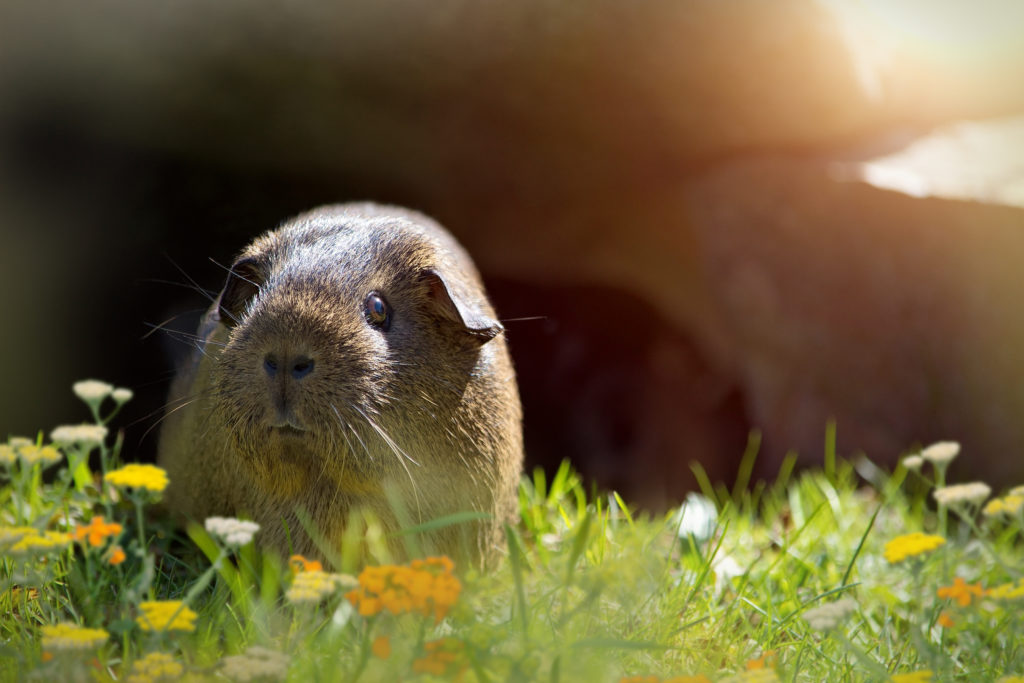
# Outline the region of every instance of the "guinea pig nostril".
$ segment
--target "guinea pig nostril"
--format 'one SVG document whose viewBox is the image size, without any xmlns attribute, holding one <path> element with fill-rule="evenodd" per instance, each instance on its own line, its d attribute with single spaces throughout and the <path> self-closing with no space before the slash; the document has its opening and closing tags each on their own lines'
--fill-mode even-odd
<svg viewBox="0 0 1024 683">
<path fill-rule="evenodd" d="M 308 375 L 314 369 L 314 361 L 309 358 L 301 358 L 295 360 L 291 367 L 291 374 L 294 379 L 301 379 Z"/>
<path fill-rule="evenodd" d="M 264 369 L 268 376 L 273 377 L 275 376 L 278 369 L 278 364 L 276 359 L 273 356 L 269 355 L 264 358 L 263 365 Z"/>
</svg>

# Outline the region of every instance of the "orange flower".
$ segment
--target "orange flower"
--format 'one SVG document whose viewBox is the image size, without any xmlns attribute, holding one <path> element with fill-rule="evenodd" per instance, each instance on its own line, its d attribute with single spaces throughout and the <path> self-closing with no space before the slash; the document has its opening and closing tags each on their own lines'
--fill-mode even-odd
<svg viewBox="0 0 1024 683">
<path fill-rule="evenodd" d="M 468 666 L 464 656 L 464 646 L 462 642 L 453 638 L 445 638 L 424 643 L 424 649 L 427 655 L 413 661 L 413 672 L 418 673 L 429 673 L 435 676 L 455 676 L 457 679 Z"/>
<path fill-rule="evenodd" d="M 346 597 L 362 616 L 372 616 L 386 610 L 392 614 L 406 612 L 432 616 L 438 623 L 445 617 L 461 592 L 461 582 L 451 573 L 455 566 L 448 557 L 432 557 L 425 560 L 416 560 L 408 565 L 387 565 L 365 568 L 358 577 L 359 587 L 347 593 Z"/>
<path fill-rule="evenodd" d="M 388 659 L 391 653 L 391 647 L 389 637 L 383 635 L 376 638 L 372 644 L 371 651 L 377 658 L 384 660 Z"/>
<path fill-rule="evenodd" d="M 103 516 L 97 516 L 92 519 L 88 525 L 77 525 L 73 533 L 74 540 L 80 542 L 87 537 L 89 546 L 97 547 L 101 546 L 107 537 L 115 536 L 121 533 L 123 529 L 122 525 L 114 522 L 109 523 L 105 523 Z"/>
<path fill-rule="evenodd" d="M 296 554 L 289 558 L 289 563 L 293 572 L 294 573 L 318 571 L 323 571 L 323 567 L 321 561 L 309 560 L 304 557 L 304 556 Z"/>
<path fill-rule="evenodd" d="M 945 628 L 949 628 L 953 627 L 954 623 L 949 613 L 944 611 L 938 616 L 937 623 L 941 626 Z"/>
<path fill-rule="evenodd" d="M 119 546 L 115 546 L 110 553 L 107 559 L 109 564 L 115 566 L 121 564 L 126 558 L 125 550 Z"/>
<path fill-rule="evenodd" d="M 972 600 L 972 596 L 983 597 L 986 591 L 981 587 L 980 582 L 973 584 L 968 584 L 960 577 L 956 577 L 952 586 L 940 587 L 937 591 L 938 598 L 951 599 L 955 599 L 961 607 L 969 606 Z"/>
<path fill-rule="evenodd" d="M 746 670 L 758 670 L 767 668 L 771 668 L 774 666 L 775 654 L 774 650 L 767 651 L 759 658 L 749 660 L 746 664 Z"/>
</svg>

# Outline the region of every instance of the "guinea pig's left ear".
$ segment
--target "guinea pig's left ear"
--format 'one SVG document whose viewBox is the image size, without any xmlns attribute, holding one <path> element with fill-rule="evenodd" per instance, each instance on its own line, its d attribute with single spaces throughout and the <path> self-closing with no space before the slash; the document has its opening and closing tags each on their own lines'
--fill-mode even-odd
<svg viewBox="0 0 1024 683">
<path fill-rule="evenodd" d="M 445 278 L 435 270 L 430 269 L 422 272 L 420 280 L 427 286 L 428 296 L 439 314 L 461 327 L 464 332 L 479 340 L 482 345 L 505 330 L 501 323 L 480 311 L 476 303 L 454 293 Z"/>
</svg>

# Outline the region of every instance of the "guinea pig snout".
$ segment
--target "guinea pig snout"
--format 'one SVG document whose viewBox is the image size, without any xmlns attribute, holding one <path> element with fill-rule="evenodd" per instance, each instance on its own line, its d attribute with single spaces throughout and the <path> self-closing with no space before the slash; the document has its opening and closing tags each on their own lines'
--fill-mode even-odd
<svg viewBox="0 0 1024 683">
<path fill-rule="evenodd" d="M 270 411 L 268 416 L 271 426 L 301 429 L 306 428 L 296 411 L 308 389 L 305 385 L 314 374 L 316 365 L 314 360 L 309 354 L 298 352 L 271 352 L 266 353 L 262 359 L 262 369 L 268 384 Z"/>
</svg>

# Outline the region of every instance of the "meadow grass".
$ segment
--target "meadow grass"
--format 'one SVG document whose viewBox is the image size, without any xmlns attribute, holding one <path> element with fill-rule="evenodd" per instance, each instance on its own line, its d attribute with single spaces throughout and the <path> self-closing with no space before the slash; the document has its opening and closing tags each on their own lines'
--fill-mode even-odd
<svg viewBox="0 0 1024 683">
<path fill-rule="evenodd" d="M 505 557 L 487 574 L 437 557 L 396 563 L 374 523 L 357 524 L 325 566 L 306 558 L 282 559 L 260 553 L 252 540 L 254 525 L 218 518 L 180 533 L 154 506 L 167 482 L 158 468 L 123 466 L 120 442 L 106 428 L 131 393 L 95 381 L 74 386 L 92 412 L 92 424 L 54 429 L 49 439 L 12 439 L 0 448 L 0 674 L 3 680 L 47 680 L 540 681 L 995 681 L 1024 681 L 1022 545 L 1024 490 L 1012 489 L 993 499 L 985 484 L 947 486 L 944 469 L 959 447 L 938 443 L 889 473 L 862 459 L 854 465 L 835 454 L 834 427 L 827 430 L 822 469 L 796 472 L 788 459 L 772 483 L 739 481 L 730 489 L 707 481 L 682 507 L 662 516 L 637 515 L 617 496 L 590 493 L 567 464 L 549 480 L 540 470 L 521 481 L 519 520 L 507 528 Z M 753 448 L 741 471 L 751 471 Z"/>
</svg>

